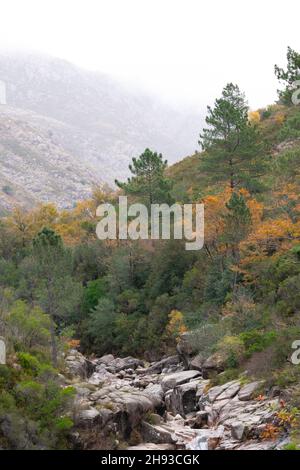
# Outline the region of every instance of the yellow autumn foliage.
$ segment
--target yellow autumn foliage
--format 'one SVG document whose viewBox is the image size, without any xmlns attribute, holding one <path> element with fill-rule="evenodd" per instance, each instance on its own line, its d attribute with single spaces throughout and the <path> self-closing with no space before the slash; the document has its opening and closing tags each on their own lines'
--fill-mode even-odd
<svg viewBox="0 0 300 470">
<path fill-rule="evenodd" d="M 166 328 L 167 335 L 174 338 L 174 336 L 176 340 L 178 340 L 180 335 L 185 332 L 187 331 L 187 329 L 184 323 L 184 321 L 183 314 L 179 311 L 175 309 L 173 310 L 172 310 L 168 316 L 169 320 L 167 325 Z"/>
</svg>

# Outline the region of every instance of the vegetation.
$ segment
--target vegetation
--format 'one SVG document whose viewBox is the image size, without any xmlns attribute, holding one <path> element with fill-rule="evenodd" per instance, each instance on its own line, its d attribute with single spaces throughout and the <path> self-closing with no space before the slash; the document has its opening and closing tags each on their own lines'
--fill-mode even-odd
<svg viewBox="0 0 300 470">
<path fill-rule="evenodd" d="M 300 178 L 299 109 L 287 101 L 250 113 L 244 96 L 236 85 L 229 84 L 224 88 L 222 95 L 208 111 L 207 126 L 200 138 L 205 152 L 196 154 L 169 168 L 160 156 L 147 149 L 131 166 L 132 178 L 118 186 L 132 202 L 161 203 L 174 200 L 180 203 L 202 202 L 205 206 L 205 245 L 201 251 L 186 251 L 182 240 L 131 240 L 98 241 L 96 237 L 96 208 L 103 200 L 116 205 L 119 193 L 105 192 L 95 189 L 92 199 L 80 203 L 72 210 L 59 212 L 52 204 L 45 204 L 28 211 L 17 208 L 0 222 L 0 335 L 7 339 L 9 365 L 0 369 L 0 431 L 1 447 L 64 447 L 66 434 L 71 425 L 69 407 L 73 391 L 60 388 L 57 380 L 66 336 L 76 342 L 84 353 L 132 355 L 143 356 L 152 360 L 174 351 L 180 334 L 189 330 L 193 349 L 206 358 L 214 352 L 223 357 L 226 371 L 223 377 L 236 377 L 246 369 L 252 377 L 266 377 L 270 385 L 292 386 L 294 406 L 299 407 L 299 366 L 289 364 L 292 342 L 300 337 Z M 289 50 L 288 75 L 276 68 L 278 77 L 290 79 L 297 56 Z M 13 432 L 3 432 L 2 422 L 8 423 Z M 24 432 L 30 444 L 20 441 Z"/>
</svg>

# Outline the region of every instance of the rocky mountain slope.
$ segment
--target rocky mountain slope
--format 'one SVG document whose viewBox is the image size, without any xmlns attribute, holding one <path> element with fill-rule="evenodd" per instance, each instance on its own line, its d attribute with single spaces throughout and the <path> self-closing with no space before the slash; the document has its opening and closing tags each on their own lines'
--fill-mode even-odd
<svg viewBox="0 0 300 470">
<path fill-rule="evenodd" d="M 88 176 L 90 167 L 95 179 L 112 184 L 115 178 L 123 178 L 127 175 L 128 165 L 132 157 L 142 152 L 147 146 L 163 153 L 170 163 L 193 151 L 196 145 L 200 123 L 200 116 L 184 111 L 175 110 L 140 92 L 133 92 L 106 76 L 96 73 L 83 70 L 62 60 L 37 55 L 5 54 L 1 53 L 0 58 L 0 79 L 6 90 L 6 105 L 1 104 L 1 163 L 0 172 L 4 174 L 1 183 L 6 186 L 4 179 L 8 177 L 14 185 L 24 191 L 28 201 L 40 191 L 42 200 L 49 198 L 63 206 L 81 197 L 81 190 L 73 185 L 72 181 L 78 178 L 92 183 Z M 65 173 L 65 180 L 58 183 L 65 193 L 64 199 L 57 190 L 57 185 L 53 185 L 48 168 L 54 161 L 51 157 L 53 152 L 57 155 L 55 165 L 59 173 Z M 14 119 L 10 132 L 17 136 L 13 151 L 6 155 L 7 140 L 11 139 L 3 122 Z M 36 157 L 35 163 L 40 169 L 40 180 L 37 175 L 30 174 L 27 162 L 32 152 Z M 15 171 L 8 175 L 8 158 L 14 168 L 21 167 L 17 179 Z M 36 141 L 26 137 L 26 125 L 29 134 L 43 140 L 43 145 L 36 146 Z M 3 206 L 7 206 L 11 201 L 0 191 Z M 48 156 L 44 149 L 47 145 L 52 146 Z M 67 172 L 65 166 L 73 165 L 73 171 Z M 62 161 L 69 162 L 62 166 Z M 6 160 L 5 168 L 2 160 Z M 47 185 L 42 184 L 48 179 Z"/>
<path fill-rule="evenodd" d="M 98 184 L 102 181 L 95 173 L 91 167 L 77 159 L 60 144 L 46 127 L 38 126 L 31 120 L 33 115 L 28 112 L 21 112 L 9 107 L 0 108 L 0 211 L 4 212 L 16 204 L 20 204 L 25 207 L 29 207 L 39 202 L 54 202 L 60 207 L 71 207 L 74 201 L 87 198 L 90 194 L 92 184 Z"/>
</svg>

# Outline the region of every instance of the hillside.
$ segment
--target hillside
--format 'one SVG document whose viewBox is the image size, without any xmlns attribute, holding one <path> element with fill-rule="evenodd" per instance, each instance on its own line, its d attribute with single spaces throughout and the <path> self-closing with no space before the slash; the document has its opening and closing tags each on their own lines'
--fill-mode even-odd
<svg viewBox="0 0 300 470">
<path fill-rule="evenodd" d="M 196 146 L 198 132 L 201 125 L 201 116 L 186 111 L 176 110 L 161 103 L 155 98 L 139 92 L 134 92 L 107 76 L 83 70 L 65 61 L 49 57 L 30 54 L 2 54 L 0 56 L 0 80 L 6 84 L 6 98 L 7 106 L 1 105 L 1 119 L 9 119 L 12 114 L 16 122 L 21 121 L 39 135 L 45 134 L 47 139 L 60 148 L 58 153 L 66 152 L 68 162 L 72 162 L 75 174 L 66 173 L 66 178 L 76 179 L 77 168 L 90 167 L 97 180 L 113 184 L 115 178 L 124 178 L 128 173 L 128 165 L 132 157 L 138 155 L 147 147 L 151 147 L 162 153 L 171 163 L 192 152 Z M 59 205 L 72 204 L 76 199 L 65 181 L 64 185 L 65 199 L 56 199 L 56 187 L 51 185 L 51 176 L 41 199 L 53 197 Z M 15 167 L 21 160 L 24 180 L 28 177 L 28 184 L 22 188 L 26 194 L 30 185 L 30 177 L 23 162 L 24 157 L 16 152 L 15 157 L 11 154 Z M 39 153 L 42 148 L 34 149 L 34 142 L 23 144 L 34 153 Z M 59 172 L 64 173 L 65 169 L 61 164 L 62 158 L 56 160 Z M 15 147 L 22 146 L 21 132 L 17 132 L 18 138 Z M 93 180 L 84 177 L 91 187 Z M 7 136 L 0 134 L 0 138 L 5 140 Z M 82 168 L 78 174 L 85 176 Z M 14 184 L 21 184 L 20 177 Z M 45 161 L 46 156 L 41 155 L 41 160 Z M 81 198 L 80 187 L 77 199 Z M 10 201 L 5 200 L 5 206 Z"/>
<path fill-rule="evenodd" d="M 267 108 L 256 111 L 253 115 L 258 119 L 259 131 L 264 142 L 265 146 L 265 155 L 270 166 L 270 171 L 274 171 L 273 164 L 276 168 L 276 159 L 285 151 L 291 149 L 298 149 L 300 146 L 300 137 L 298 119 L 298 107 L 287 107 L 280 105 L 272 105 Z M 205 158 L 205 152 L 201 152 L 199 147 L 199 151 L 190 156 L 185 158 L 169 167 L 167 172 L 172 181 L 173 187 L 172 193 L 176 200 L 180 201 L 191 200 L 197 200 L 207 194 L 218 192 L 225 187 L 219 182 L 215 183 L 209 179 L 208 174 L 200 164 Z M 266 175 L 260 179 L 270 185 L 270 175 Z"/>
<path fill-rule="evenodd" d="M 53 135 L 49 129 L 49 123 L 52 129 L 56 126 L 61 128 L 60 124 L 35 114 L 8 107 L 0 107 L 0 210 L 5 211 L 16 205 L 20 205 L 29 208 L 40 202 L 45 203 L 50 201 L 56 203 L 59 208 L 72 207 L 75 201 L 87 198 L 91 193 L 91 187 L 101 183 L 101 179 L 93 169 L 79 159 L 75 159 L 73 155 L 64 148 Z"/>
<path fill-rule="evenodd" d="M 0 219 L 0 334 L 7 343 L 7 367 L 0 367 L 0 444 L 3 448 L 50 449 L 60 448 L 115 449 L 133 448 L 156 449 L 300 449 L 300 108 L 289 99 L 293 91 L 285 73 L 286 87 L 279 95 L 279 102 L 250 113 L 245 95 L 236 84 L 228 83 L 207 113 L 206 126 L 200 136 L 203 150 L 168 168 L 162 156 L 148 149 L 131 162 L 131 178 L 119 182 L 119 188 L 132 202 L 153 203 L 202 203 L 205 209 L 205 235 L 202 249 L 189 251 L 183 239 L 149 239 L 149 229 L 144 239 L 98 239 L 96 208 L 105 201 L 119 210 L 119 192 L 97 190 L 68 210 L 57 209 L 50 201 L 26 211 L 15 209 Z M 14 130 L 15 121 L 1 123 L 6 139 L 6 152 L 10 151 L 11 125 Z M 23 141 L 34 138 L 30 128 L 17 122 Z M 289 71 L 296 60 L 300 63 L 300 54 L 288 52 Z M 130 219 L 130 233 L 139 224 L 136 218 Z M 49 150 L 53 145 L 51 136 L 44 134 Z"/>
</svg>

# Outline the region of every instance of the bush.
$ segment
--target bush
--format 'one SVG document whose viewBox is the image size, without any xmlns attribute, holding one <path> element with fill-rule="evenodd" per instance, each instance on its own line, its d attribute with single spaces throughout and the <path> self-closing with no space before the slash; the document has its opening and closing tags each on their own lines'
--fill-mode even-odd
<svg viewBox="0 0 300 470">
<path fill-rule="evenodd" d="M 274 331 L 270 331 L 265 333 L 258 330 L 252 330 L 240 334 L 239 337 L 244 344 L 246 356 L 250 357 L 254 352 L 258 352 L 262 351 L 271 345 L 276 341 L 278 334 Z"/>
<path fill-rule="evenodd" d="M 239 337 L 235 336 L 226 336 L 220 341 L 219 341 L 216 347 L 218 352 L 224 357 L 228 368 L 232 369 L 237 367 L 243 358 L 245 353 L 245 347 L 243 341 Z"/>
<path fill-rule="evenodd" d="M 83 299 L 83 304 L 82 309 L 84 314 L 86 314 L 96 307 L 100 299 L 106 295 L 107 289 L 107 283 L 105 279 L 102 278 L 87 282 L 87 286 L 84 290 Z"/>
<path fill-rule="evenodd" d="M 280 132 L 279 133 L 279 140 L 282 141 L 288 139 L 295 139 L 300 137 L 300 114 L 298 111 L 298 113 L 288 118 L 284 124 Z"/>
<path fill-rule="evenodd" d="M 210 354 L 214 351 L 218 342 L 222 337 L 226 335 L 225 323 L 224 326 L 222 321 L 218 323 L 205 323 L 196 329 L 191 332 L 189 336 L 189 342 L 191 350 L 202 354 L 203 358 L 208 358 Z"/>
<path fill-rule="evenodd" d="M 32 375 L 36 376 L 39 373 L 41 365 L 37 358 L 29 353 L 23 352 L 19 352 L 17 355 L 18 360 L 21 366 L 24 370 Z"/>
<path fill-rule="evenodd" d="M 18 350 L 29 350 L 33 348 L 38 348 L 45 349 L 49 346 L 50 334 L 49 330 L 50 326 L 50 320 L 48 315 L 47 315 L 38 307 L 31 308 L 25 301 L 16 301 L 11 308 L 8 318 L 8 326 L 11 331 L 11 336 L 14 346 Z"/>
</svg>

